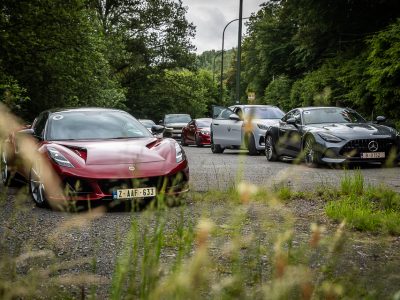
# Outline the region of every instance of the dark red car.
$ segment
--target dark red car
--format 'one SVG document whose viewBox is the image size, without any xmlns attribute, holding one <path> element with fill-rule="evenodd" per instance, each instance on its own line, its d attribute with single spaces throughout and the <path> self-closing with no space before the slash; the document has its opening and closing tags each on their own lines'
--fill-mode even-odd
<svg viewBox="0 0 400 300">
<path fill-rule="evenodd" d="M 43 112 L 36 118 L 31 127 L 11 135 L 2 145 L 1 162 L 2 179 L 4 184 L 10 184 L 12 173 L 27 179 L 34 202 L 41 207 L 62 200 L 104 200 L 149 199 L 165 193 L 176 195 L 188 190 L 189 171 L 187 159 L 181 146 L 174 139 L 157 139 L 144 126 L 128 113 L 120 110 L 97 108 L 83 108 L 79 109 L 52 110 Z M 21 153 L 22 144 L 17 141 L 31 136 L 36 144 L 34 151 L 36 158 L 26 161 Z M 50 176 L 60 187 L 58 191 L 50 186 L 45 186 Z M 164 128 L 156 124 L 152 129 L 154 133 L 160 133 Z M 46 165 L 50 167 L 44 172 Z"/>
<path fill-rule="evenodd" d="M 182 136 L 181 143 L 183 146 L 192 145 L 202 146 L 211 144 L 210 133 L 210 128 L 212 120 L 211 118 L 201 118 L 197 119 L 194 119 L 187 124 L 182 130 Z"/>
</svg>

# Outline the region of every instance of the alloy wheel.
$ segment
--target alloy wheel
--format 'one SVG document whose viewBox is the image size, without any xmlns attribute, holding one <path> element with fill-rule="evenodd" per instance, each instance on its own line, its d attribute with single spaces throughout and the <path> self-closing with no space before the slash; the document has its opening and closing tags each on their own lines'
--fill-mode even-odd
<svg viewBox="0 0 400 300">
<path fill-rule="evenodd" d="M 305 153 L 305 161 L 306 165 L 311 166 L 315 166 L 317 163 L 316 159 L 315 144 L 314 140 L 312 138 L 308 138 L 306 141 L 304 149 Z"/>
<path fill-rule="evenodd" d="M 45 189 L 44 185 L 41 181 L 40 175 L 40 171 L 38 167 L 38 165 L 35 166 L 37 167 L 32 167 L 30 174 L 30 189 L 32 197 L 35 203 L 40 207 L 45 206 L 46 202 L 45 193 Z"/>
<path fill-rule="evenodd" d="M 271 160 L 273 155 L 272 140 L 271 136 L 268 136 L 265 142 L 265 153 L 268 160 Z"/>
<path fill-rule="evenodd" d="M 9 179 L 8 165 L 6 157 L 6 153 L 3 151 L 2 150 L 1 159 L 1 170 L 2 182 L 5 186 L 6 185 Z"/>
</svg>

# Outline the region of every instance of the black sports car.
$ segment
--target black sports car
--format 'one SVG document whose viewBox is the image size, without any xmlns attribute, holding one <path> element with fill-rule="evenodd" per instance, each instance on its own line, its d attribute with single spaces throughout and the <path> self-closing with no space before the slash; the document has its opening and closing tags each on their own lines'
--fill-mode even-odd
<svg viewBox="0 0 400 300">
<path fill-rule="evenodd" d="M 400 158 L 399 152 L 400 146 L 400 133 L 393 128 L 378 124 L 387 120 L 381 116 L 377 118 L 377 124 L 368 122 L 354 110 L 348 108 L 330 107 L 308 107 L 293 109 L 284 116 L 277 125 L 272 126 L 267 130 L 265 140 L 265 152 L 268 160 L 273 161 L 281 158 L 289 160 L 298 159 L 303 159 L 307 165 L 312 166 L 321 163 L 329 163 L 327 164 L 350 162 L 384 162 L 388 160 L 397 163 Z"/>
</svg>

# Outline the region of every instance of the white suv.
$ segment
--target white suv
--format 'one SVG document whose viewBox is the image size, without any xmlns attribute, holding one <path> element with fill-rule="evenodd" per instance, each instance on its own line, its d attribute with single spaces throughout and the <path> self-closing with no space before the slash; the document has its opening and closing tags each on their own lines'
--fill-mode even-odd
<svg viewBox="0 0 400 300">
<path fill-rule="evenodd" d="M 265 149 L 265 135 L 266 131 L 270 126 L 278 123 L 280 119 L 284 116 L 284 112 L 275 106 L 265 105 L 235 105 L 228 108 L 217 106 L 213 106 L 213 118 L 211 126 L 211 149 L 213 153 L 222 153 L 226 148 L 233 149 L 238 149 L 244 146 L 248 150 L 250 155 L 257 155 L 261 151 Z"/>
</svg>

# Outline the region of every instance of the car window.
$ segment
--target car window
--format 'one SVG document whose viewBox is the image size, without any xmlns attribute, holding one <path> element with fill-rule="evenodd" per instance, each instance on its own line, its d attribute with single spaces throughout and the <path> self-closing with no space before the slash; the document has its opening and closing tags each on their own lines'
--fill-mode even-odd
<svg viewBox="0 0 400 300">
<path fill-rule="evenodd" d="M 335 123 L 366 123 L 365 119 L 356 112 L 352 110 L 348 109 L 333 107 L 327 107 L 325 108 L 321 108 L 306 110 L 303 113 L 304 123 L 307 124 Z"/>
<path fill-rule="evenodd" d="M 233 111 L 228 108 L 225 108 L 221 110 L 219 114 L 216 118 L 217 119 L 229 119 L 229 116 L 234 113 Z"/>
<path fill-rule="evenodd" d="M 252 106 L 254 107 L 245 107 L 244 111 L 245 115 L 247 118 L 262 119 L 280 119 L 284 116 L 284 112 L 279 109 L 280 108 L 274 107 Z"/>
<path fill-rule="evenodd" d="M 299 110 L 295 110 L 293 114 L 293 118 L 296 120 L 296 124 L 300 125 L 302 124 L 301 115 L 300 111 Z"/>
<path fill-rule="evenodd" d="M 234 110 L 234 114 L 235 112 L 240 118 L 242 120 L 244 119 L 244 115 L 243 110 L 239 107 L 238 107 Z"/>
<path fill-rule="evenodd" d="M 43 138 L 44 134 L 45 126 L 46 126 L 48 113 L 47 112 L 45 113 L 41 113 L 35 121 L 34 124 L 33 131 L 34 129 L 34 134 L 35 136 Z"/>
<path fill-rule="evenodd" d="M 82 139 L 86 140 L 91 139 L 105 139 L 128 138 L 139 138 L 152 136 L 150 132 L 138 121 L 133 117 L 127 113 L 120 111 L 70 111 L 52 114 L 49 119 L 48 133 L 46 133 L 48 140 L 78 140 Z"/>
<path fill-rule="evenodd" d="M 197 126 L 200 127 L 210 127 L 211 123 L 212 120 L 210 119 L 208 120 L 197 120 L 196 123 L 197 121 Z"/>
<path fill-rule="evenodd" d="M 178 123 L 188 123 L 192 120 L 190 115 L 186 115 L 188 114 L 184 115 L 166 115 L 165 118 L 164 122 L 165 124 Z"/>
<path fill-rule="evenodd" d="M 292 111 L 288 112 L 281 120 L 284 122 L 288 122 L 286 121 L 294 116 L 293 115 L 294 111 Z"/>
<path fill-rule="evenodd" d="M 140 120 L 140 121 L 144 126 L 151 127 L 156 124 L 153 122 L 155 121 L 149 120 Z"/>
</svg>

